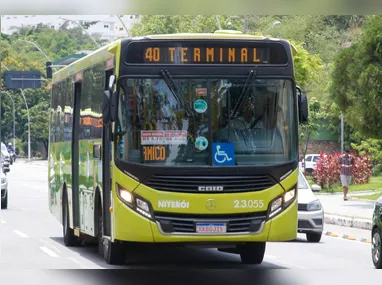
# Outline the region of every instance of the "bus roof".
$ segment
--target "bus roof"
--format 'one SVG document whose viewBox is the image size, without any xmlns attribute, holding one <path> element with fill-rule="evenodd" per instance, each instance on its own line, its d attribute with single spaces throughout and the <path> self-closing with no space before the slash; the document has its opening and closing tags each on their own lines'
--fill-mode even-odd
<svg viewBox="0 0 382 285">
<path fill-rule="evenodd" d="M 138 37 L 122 39 L 117 40 L 100 48 L 54 73 L 53 78 L 53 83 L 60 81 L 82 70 L 95 64 L 108 59 L 113 56 L 113 51 L 119 48 L 122 40 L 142 40 L 146 39 L 159 40 L 194 39 L 219 39 L 256 40 L 262 40 L 281 41 L 281 39 L 274 38 L 270 38 L 263 36 L 244 34 L 242 32 L 233 30 L 218 30 L 213 33 L 184 33 L 166 34 L 150 35 Z M 297 54 L 297 49 L 287 41 L 291 46 L 293 55 Z"/>
</svg>

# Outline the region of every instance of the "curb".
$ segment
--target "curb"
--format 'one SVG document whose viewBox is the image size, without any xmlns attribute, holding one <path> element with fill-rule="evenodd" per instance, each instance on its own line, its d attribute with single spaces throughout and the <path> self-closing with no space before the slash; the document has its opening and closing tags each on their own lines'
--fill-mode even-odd
<svg viewBox="0 0 382 285">
<path fill-rule="evenodd" d="M 332 237 L 336 237 L 349 240 L 363 242 L 361 243 L 366 243 L 371 244 L 371 240 L 369 239 L 364 238 L 358 239 L 352 236 L 339 234 L 338 233 L 330 232 L 323 232 L 324 235 Z"/>
<path fill-rule="evenodd" d="M 373 194 L 377 193 L 378 189 L 374 190 L 367 190 L 355 191 L 351 193 L 348 194 L 348 197 L 353 198 L 362 194 Z M 341 196 L 344 194 L 341 192 L 331 192 L 333 193 L 327 192 L 315 192 L 313 191 L 314 194 L 318 196 Z"/>
<path fill-rule="evenodd" d="M 367 230 L 371 230 L 372 228 L 372 221 L 367 219 L 363 219 L 352 217 L 347 217 L 335 215 L 327 214 L 325 214 L 325 223 L 330 224 L 347 227 L 351 227 L 361 229 Z"/>
</svg>

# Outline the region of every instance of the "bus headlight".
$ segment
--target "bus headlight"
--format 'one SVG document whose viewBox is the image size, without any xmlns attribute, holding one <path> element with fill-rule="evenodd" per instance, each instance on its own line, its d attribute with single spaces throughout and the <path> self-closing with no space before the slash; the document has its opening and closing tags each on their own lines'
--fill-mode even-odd
<svg viewBox="0 0 382 285">
<path fill-rule="evenodd" d="M 321 202 L 320 204 L 319 200 L 315 200 L 315 201 L 308 203 L 307 208 L 308 211 L 317 211 L 321 210 Z"/>
<path fill-rule="evenodd" d="M 119 188 L 119 193 L 121 198 L 126 202 L 131 204 L 133 202 L 133 198 L 132 193 L 131 193 L 128 191 L 122 188 Z"/>
<path fill-rule="evenodd" d="M 147 218 L 152 219 L 152 213 L 150 205 L 150 203 L 141 197 L 140 197 L 125 189 L 121 186 L 117 184 L 117 192 L 120 199 L 129 207 Z"/>
<path fill-rule="evenodd" d="M 269 206 L 268 214 L 268 218 L 272 218 L 285 209 L 295 200 L 296 196 L 296 187 L 294 187 L 294 188 L 284 193 L 272 201 Z"/>
</svg>

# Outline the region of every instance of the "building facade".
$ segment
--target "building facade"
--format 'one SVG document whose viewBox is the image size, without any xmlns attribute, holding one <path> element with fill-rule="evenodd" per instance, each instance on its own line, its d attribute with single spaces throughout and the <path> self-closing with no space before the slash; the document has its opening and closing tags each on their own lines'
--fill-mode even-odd
<svg viewBox="0 0 382 285">
<path fill-rule="evenodd" d="M 136 22 L 140 20 L 140 15 L 119 15 L 119 19 L 116 15 L 1 15 L 1 33 L 6 34 L 11 34 L 15 31 L 15 27 L 29 27 L 33 28 L 40 24 L 46 25 L 54 29 L 58 29 L 65 24 L 69 28 L 78 27 L 80 25 L 86 29 L 89 34 L 99 34 L 101 38 L 110 42 L 120 37 L 129 37 L 129 31 Z M 90 23 L 94 23 L 91 26 Z M 124 26 L 128 29 L 126 30 Z"/>
</svg>

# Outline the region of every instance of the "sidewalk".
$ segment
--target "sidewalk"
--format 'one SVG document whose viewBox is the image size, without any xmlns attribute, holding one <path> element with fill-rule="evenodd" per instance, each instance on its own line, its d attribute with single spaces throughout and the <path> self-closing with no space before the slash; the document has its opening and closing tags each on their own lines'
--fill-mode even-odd
<svg viewBox="0 0 382 285">
<path fill-rule="evenodd" d="M 362 229 L 371 230 L 373 212 L 375 203 L 356 199 L 358 194 L 352 194 L 348 195 L 349 199 L 348 201 L 343 201 L 343 193 L 337 194 L 317 194 L 316 196 L 320 201 L 324 209 L 325 215 L 325 224 L 332 224 L 341 226 L 352 227 Z M 362 195 L 360 193 L 358 195 Z M 362 193 L 363 195 L 366 193 Z"/>
</svg>

